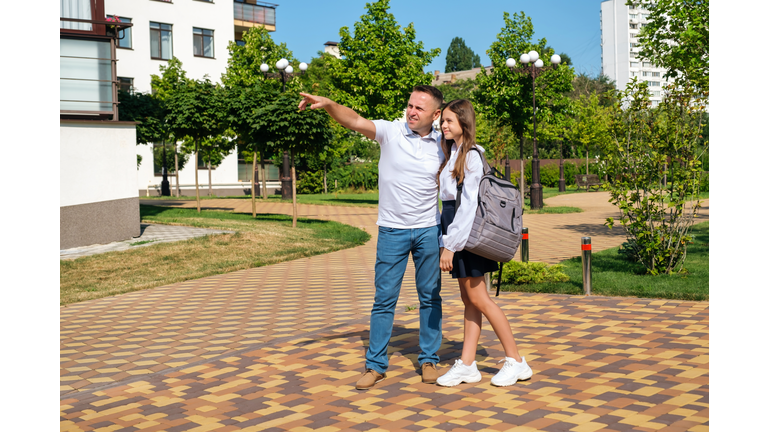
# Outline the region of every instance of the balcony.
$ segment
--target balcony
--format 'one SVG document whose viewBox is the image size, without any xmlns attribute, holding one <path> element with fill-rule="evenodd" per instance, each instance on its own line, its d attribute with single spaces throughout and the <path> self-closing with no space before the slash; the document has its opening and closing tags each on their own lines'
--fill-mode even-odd
<svg viewBox="0 0 768 432">
<path fill-rule="evenodd" d="M 133 24 L 99 20 L 68 18 L 61 18 L 60 47 L 60 114 L 62 118 L 107 119 L 118 121 L 118 113 L 115 40 L 119 29 L 129 27 Z"/>
<path fill-rule="evenodd" d="M 235 39 L 240 41 L 242 32 L 246 31 L 250 28 L 255 27 L 264 27 L 269 31 L 276 31 L 275 8 L 279 5 L 255 0 L 234 0 L 234 23 L 236 36 Z"/>
</svg>

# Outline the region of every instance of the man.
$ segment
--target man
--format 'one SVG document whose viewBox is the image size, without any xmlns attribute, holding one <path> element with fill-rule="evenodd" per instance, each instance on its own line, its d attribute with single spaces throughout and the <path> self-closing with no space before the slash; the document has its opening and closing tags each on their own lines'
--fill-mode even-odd
<svg viewBox="0 0 768 432">
<path fill-rule="evenodd" d="M 415 86 L 410 96 L 406 112 L 406 123 L 365 119 L 352 110 L 327 98 L 301 93 L 304 98 L 299 104 L 299 109 L 324 109 L 340 124 L 380 143 L 378 237 L 375 270 L 375 298 L 371 313 L 369 345 L 366 355 L 366 371 L 355 386 L 360 390 L 368 389 L 385 378 L 388 365 L 387 350 L 393 327 L 394 314 L 409 254 L 413 255 L 416 284 L 420 305 L 419 343 L 421 352 L 418 358 L 422 373 L 422 382 L 435 383 L 438 376 L 436 366 L 440 360 L 436 353 L 442 343 L 439 253 L 441 236 L 437 195 L 437 172 L 445 158 L 440 147 L 441 136 L 431 125 L 439 118 L 443 97 L 437 88 L 430 86 Z"/>
</svg>

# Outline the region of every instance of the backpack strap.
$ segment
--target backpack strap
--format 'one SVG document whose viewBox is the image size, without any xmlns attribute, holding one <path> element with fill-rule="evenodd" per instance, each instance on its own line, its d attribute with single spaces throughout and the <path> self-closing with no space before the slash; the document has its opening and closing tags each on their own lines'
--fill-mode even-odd
<svg viewBox="0 0 768 432">
<path fill-rule="evenodd" d="M 475 146 L 469 149 L 471 151 L 473 150 L 477 152 L 481 158 L 483 165 L 483 173 L 485 174 L 492 173 L 492 170 L 495 170 L 495 168 L 491 168 L 484 157 L 483 153 L 479 151 Z M 463 181 L 457 184 L 457 193 L 456 204 L 455 208 L 457 212 L 461 202 L 461 197 L 463 186 Z"/>
</svg>

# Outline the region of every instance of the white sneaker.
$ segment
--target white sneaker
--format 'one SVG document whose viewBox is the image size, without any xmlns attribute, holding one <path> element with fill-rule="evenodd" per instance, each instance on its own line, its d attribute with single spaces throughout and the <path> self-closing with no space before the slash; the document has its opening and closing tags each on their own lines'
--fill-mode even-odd
<svg viewBox="0 0 768 432">
<path fill-rule="evenodd" d="M 532 375 L 532 370 L 527 364 L 524 357 L 522 358 L 522 362 L 518 362 L 512 358 L 506 356 L 504 360 L 499 361 L 499 363 L 504 362 L 504 364 L 498 373 L 491 379 L 491 383 L 496 386 L 509 386 L 515 384 L 519 379 L 520 381 L 530 379 Z"/>
<path fill-rule="evenodd" d="M 438 385 L 450 387 L 455 386 L 463 382 L 470 383 L 475 383 L 481 381 L 481 375 L 477 368 L 476 362 L 474 362 L 470 365 L 465 365 L 461 359 L 457 359 L 449 371 L 437 379 L 437 383 Z"/>
</svg>

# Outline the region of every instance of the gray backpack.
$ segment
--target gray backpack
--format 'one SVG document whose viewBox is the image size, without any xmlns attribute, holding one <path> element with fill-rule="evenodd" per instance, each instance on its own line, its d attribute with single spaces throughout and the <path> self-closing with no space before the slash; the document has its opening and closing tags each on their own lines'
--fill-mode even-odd
<svg viewBox="0 0 768 432">
<path fill-rule="evenodd" d="M 495 168 L 491 168 L 480 151 L 473 147 L 480 155 L 483 163 L 484 173 L 479 183 L 478 198 L 478 205 L 472 228 L 464 249 L 477 255 L 502 263 L 512 261 L 521 241 L 523 205 L 523 198 L 518 188 L 509 181 L 494 175 L 494 171 L 501 175 Z M 456 210 L 460 205 L 463 184 L 457 184 L 457 191 Z"/>
</svg>

